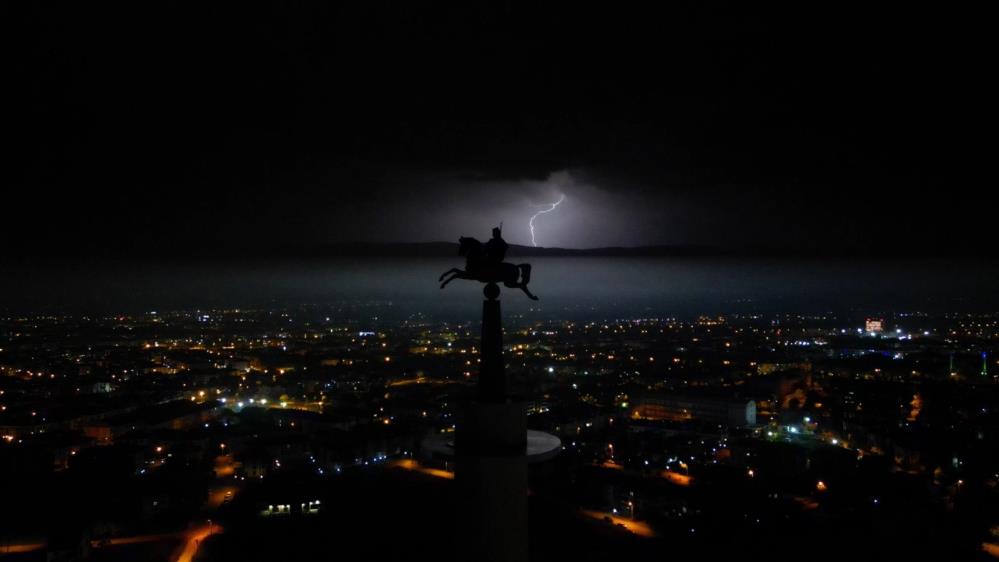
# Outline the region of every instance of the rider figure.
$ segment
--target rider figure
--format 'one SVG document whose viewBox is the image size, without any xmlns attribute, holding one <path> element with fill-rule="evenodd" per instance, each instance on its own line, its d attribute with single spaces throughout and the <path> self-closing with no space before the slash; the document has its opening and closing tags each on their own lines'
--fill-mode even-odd
<svg viewBox="0 0 999 562">
<path fill-rule="evenodd" d="M 484 248 L 484 264 L 491 270 L 495 271 L 503 261 L 509 245 L 502 239 L 500 226 L 492 228 L 492 238 L 485 243 Z"/>
<path fill-rule="evenodd" d="M 484 244 L 473 238 L 461 237 L 459 241 L 459 255 L 466 257 L 466 270 L 453 268 L 443 273 L 438 280 L 442 289 L 455 279 L 464 279 L 473 280 L 492 285 L 492 297 L 487 291 L 487 298 L 494 299 L 498 294 L 495 284 L 501 283 L 508 288 L 519 288 L 532 300 L 539 299 L 529 291 L 527 286 L 530 280 L 531 266 L 525 263 L 519 264 L 504 263 L 508 245 L 501 236 L 502 225 L 492 229 L 492 238 Z"/>
</svg>

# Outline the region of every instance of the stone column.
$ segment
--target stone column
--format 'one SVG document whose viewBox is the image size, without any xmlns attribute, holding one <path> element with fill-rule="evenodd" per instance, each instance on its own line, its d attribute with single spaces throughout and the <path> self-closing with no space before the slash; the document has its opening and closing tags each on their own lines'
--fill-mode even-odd
<svg viewBox="0 0 999 562">
<path fill-rule="evenodd" d="M 480 355 L 481 362 L 476 397 L 468 404 L 459 421 L 455 438 L 456 464 L 458 560 L 481 562 L 526 562 L 528 558 L 527 525 L 527 497 L 526 414 L 524 404 L 510 399 L 504 367 L 499 289 L 494 283 L 485 286 Z"/>
</svg>

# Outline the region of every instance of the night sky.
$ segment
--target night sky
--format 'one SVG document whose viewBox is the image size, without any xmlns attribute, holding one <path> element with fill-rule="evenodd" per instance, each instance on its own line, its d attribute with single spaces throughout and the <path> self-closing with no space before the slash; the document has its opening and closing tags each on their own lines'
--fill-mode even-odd
<svg viewBox="0 0 999 562">
<path fill-rule="evenodd" d="M 489 228 L 502 220 L 508 242 L 529 245 L 528 218 L 564 194 L 564 204 L 537 220 L 538 245 L 582 248 L 617 245 L 680 244 L 804 253 L 995 254 L 995 210 L 979 192 L 994 185 L 994 173 L 981 174 L 995 121 L 985 34 L 975 29 L 975 14 L 844 3 L 693 3 L 659 6 L 557 2 L 330 3 L 219 6 L 214 3 L 19 3 L 2 8 L 15 54 L 5 67 L 5 135 L 10 141 L 0 248 L 28 256 L 194 254 L 351 242 L 455 240 L 459 235 L 488 236 Z"/>
</svg>

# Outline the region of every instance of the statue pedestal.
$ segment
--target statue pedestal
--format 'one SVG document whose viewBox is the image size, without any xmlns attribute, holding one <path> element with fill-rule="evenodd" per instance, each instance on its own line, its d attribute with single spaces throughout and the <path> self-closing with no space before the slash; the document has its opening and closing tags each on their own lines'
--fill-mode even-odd
<svg viewBox="0 0 999 562">
<path fill-rule="evenodd" d="M 455 480 L 458 509 L 457 523 L 459 560 L 489 562 L 526 562 L 528 558 L 528 519 L 527 515 L 528 463 L 526 452 L 526 418 L 523 403 L 515 402 L 501 404 L 473 402 L 467 408 L 460 420 L 455 434 Z"/>
<path fill-rule="evenodd" d="M 527 498 L 529 465 L 546 461 L 555 457 L 561 449 L 561 441 L 555 436 L 544 432 L 526 429 L 525 405 L 519 401 L 499 404 L 472 401 L 459 419 L 456 433 L 436 433 L 422 442 L 422 450 L 433 457 L 454 462 L 455 470 L 457 560 L 472 562 L 523 562 L 528 560 L 528 533 Z"/>
</svg>

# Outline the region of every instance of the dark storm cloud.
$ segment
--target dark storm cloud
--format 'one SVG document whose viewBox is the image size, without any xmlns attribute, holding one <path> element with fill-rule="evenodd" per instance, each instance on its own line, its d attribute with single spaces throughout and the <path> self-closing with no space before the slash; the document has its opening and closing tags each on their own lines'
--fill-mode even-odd
<svg viewBox="0 0 999 562">
<path fill-rule="evenodd" d="M 962 203 L 942 201 L 932 192 L 908 193 L 905 213 L 888 212 L 899 205 L 894 192 L 884 193 L 871 189 L 863 182 L 842 186 L 799 186 L 698 184 L 691 179 L 671 174 L 648 174 L 579 168 L 545 172 L 459 171 L 439 172 L 409 171 L 354 178 L 348 183 L 331 183 L 326 191 L 312 196 L 323 218 L 312 227 L 322 241 L 362 240 L 422 242 L 452 240 L 461 235 L 486 237 L 491 226 L 504 222 L 504 237 L 511 243 L 530 245 L 529 217 L 564 195 L 565 199 L 554 212 L 541 215 L 536 222 L 536 240 L 540 246 L 575 248 L 654 245 L 688 245 L 735 249 L 784 250 L 799 252 L 855 249 L 874 240 L 890 244 L 899 242 L 889 232 L 906 232 L 905 244 L 927 243 L 939 233 L 931 227 L 916 231 L 914 224 L 931 224 L 940 207 Z M 871 246 L 871 250 L 882 251 L 883 247 Z"/>
<path fill-rule="evenodd" d="M 146 4 L 16 3 L 9 7 L 19 52 L 7 77 L 13 99 L 4 129 L 15 142 L 4 168 L 8 215 L 0 224 L 0 248 L 19 254 L 112 251 L 136 256 L 157 250 L 210 253 L 361 240 L 452 240 L 460 234 L 483 236 L 501 220 L 512 242 L 528 243 L 527 218 L 562 193 L 566 203 L 538 220 L 539 244 L 573 247 L 654 244 L 753 246 L 816 252 L 901 247 L 934 253 L 995 251 L 990 211 L 976 201 L 975 188 L 993 183 L 970 172 L 990 157 L 968 129 L 990 127 L 978 53 L 989 52 L 947 12 L 860 5 L 670 3 L 633 8 L 556 2 L 294 3 L 232 10 L 210 4 L 194 8 Z"/>
<path fill-rule="evenodd" d="M 427 174 L 399 174 L 366 191 L 367 197 L 342 206 L 342 199 L 337 193 L 326 197 L 332 225 L 349 225 L 327 233 L 331 238 L 394 241 L 404 240 L 421 241 L 455 240 L 459 235 L 486 237 L 491 226 L 504 223 L 504 237 L 511 243 L 531 245 L 529 218 L 565 195 L 564 201 L 553 212 L 542 215 L 534 222 L 537 245 L 553 247 L 580 248 L 617 245 L 633 246 L 681 239 L 680 232 L 670 232 L 668 222 L 669 210 L 635 196 L 635 188 L 621 184 L 600 184 L 588 180 L 585 171 L 559 170 L 540 178 L 497 177 L 493 174 L 449 173 Z M 369 219 L 360 226 L 350 216 L 360 211 Z"/>
</svg>

